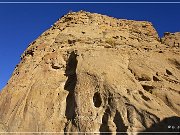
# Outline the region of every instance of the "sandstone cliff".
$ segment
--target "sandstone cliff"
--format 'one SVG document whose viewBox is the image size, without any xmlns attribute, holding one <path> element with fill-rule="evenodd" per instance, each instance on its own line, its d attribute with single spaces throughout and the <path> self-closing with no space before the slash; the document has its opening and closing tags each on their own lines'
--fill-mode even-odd
<svg viewBox="0 0 180 135">
<path fill-rule="evenodd" d="M 180 33 L 166 33 L 164 37 L 160 39 L 156 31 L 150 22 L 142 21 L 122 20 L 98 14 L 81 11 L 67 14 L 57 21 L 51 28 L 44 32 L 41 36 L 31 43 L 21 57 L 21 62 L 16 67 L 12 76 L 7 84 L 0 94 L 0 131 L 3 132 L 115 132 L 126 132 L 145 131 L 152 128 L 152 131 L 168 131 L 167 126 L 168 122 L 164 123 L 160 126 L 156 126 L 164 120 L 170 118 L 179 118 L 180 112 Z M 179 119 L 175 119 L 175 124 L 178 125 Z"/>
</svg>

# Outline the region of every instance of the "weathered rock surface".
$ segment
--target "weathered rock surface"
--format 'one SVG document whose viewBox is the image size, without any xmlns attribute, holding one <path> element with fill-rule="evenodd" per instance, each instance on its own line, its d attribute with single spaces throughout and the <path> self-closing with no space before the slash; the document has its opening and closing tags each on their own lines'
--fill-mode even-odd
<svg viewBox="0 0 180 135">
<path fill-rule="evenodd" d="M 164 32 L 164 37 L 162 39 L 162 43 L 166 44 L 167 45 L 172 47 L 176 47 L 179 48 L 180 46 L 180 32 L 172 33 L 166 32 L 165 34 Z"/>
<path fill-rule="evenodd" d="M 3 132 L 127 132 L 144 131 L 150 129 L 154 126 L 153 131 L 167 131 L 168 122 L 163 123 L 163 120 L 171 117 L 175 118 L 179 118 L 180 114 L 180 55 L 179 41 L 180 41 L 179 33 L 171 34 L 166 34 L 164 38 L 160 40 L 156 31 L 150 22 L 115 19 L 104 15 L 96 14 L 81 11 L 67 14 L 57 21 L 49 30 L 45 31 L 42 35 L 29 45 L 26 51 L 22 54 L 20 63 L 16 68 L 10 80 L 0 94 L 0 131 Z M 155 128 L 160 122 L 163 126 Z"/>
</svg>

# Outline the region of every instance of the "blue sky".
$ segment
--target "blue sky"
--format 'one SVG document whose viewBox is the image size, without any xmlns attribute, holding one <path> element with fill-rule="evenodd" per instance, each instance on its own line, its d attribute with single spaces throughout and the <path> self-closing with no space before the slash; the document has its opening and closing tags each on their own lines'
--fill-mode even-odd
<svg viewBox="0 0 180 135">
<path fill-rule="evenodd" d="M 83 10 L 91 12 L 95 12 L 97 13 L 104 14 L 118 18 L 136 20 L 144 20 L 152 22 L 154 26 L 158 32 L 161 37 L 164 32 L 175 32 L 180 31 L 180 17 L 179 13 L 180 9 L 180 4 L 4 4 L 0 3 L 0 91 L 4 87 L 11 76 L 13 71 L 15 67 L 20 61 L 20 56 L 27 47 L 29 43 L 36 39 L 40 34 L 46 30 L 59 18 L 70 11 L 70 10 L 75 11 Z M 167 1 L 165 0 L 158 0 L 161 1 Z M 1 3 L 4 0 L 0 0 Z M 34 0 L 28 0 L 31 1 L 36 1 Z M 71 0 L 65 0 L 68 1 L 73 1 Z M 128 0 L 131 1 L 136 1 L 134 0 Z M 47 1 L 48 0 L 43 0 L 43 1 Z M 42 1 L 42 0 L 38 0 L 38 1 Z M 59 0 L 52 0 L 57 1 Z M 117 1 L 119 0 L 112 0 Z M 137 0 L 142 1 L 144 0 Z M 172 0 L 177 1 L 179 0 Z M 10 1 L 16 1 L 12 0 Z M 84 1 L 80 0 L 78 1 Z M 96 1 L 92 0 L 90 1 Z"/>
</svg>

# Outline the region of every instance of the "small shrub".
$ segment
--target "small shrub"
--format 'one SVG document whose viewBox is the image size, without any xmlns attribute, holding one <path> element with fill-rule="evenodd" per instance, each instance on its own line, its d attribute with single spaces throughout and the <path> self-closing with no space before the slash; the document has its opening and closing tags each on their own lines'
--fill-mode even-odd
<svg viewBox="0 0 180 135">
<path fill-rule="evenodd" d="M 110 38 L 108 38 L 108 40 L 107 38 L 105 42 L 113 46 L 117 45 L 116 44 L 114 39 Z"/>
</svg>

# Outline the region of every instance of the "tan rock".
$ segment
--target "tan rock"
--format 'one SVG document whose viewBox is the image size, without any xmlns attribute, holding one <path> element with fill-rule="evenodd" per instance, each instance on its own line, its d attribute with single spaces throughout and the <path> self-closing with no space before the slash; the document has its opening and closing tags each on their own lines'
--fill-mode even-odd
<svg viewBox="0 0 180 135">
<path fill-rule="evenodd" d="M 150 22 L 126 20 L 117 19 L 103 15 L 81 11 L 67 14 L 60 19 L 49 29 L 33 42 L 29 46 L 22 55 L 20 64 L 15 69 L 13 74 L 5 88 L 2 91 L 0 95 L 0 132 L 74 132 L 71 134 L 77 134 L 77 132 L 113 132 L 114 135 L 117 132 L 128 132 L 143 131 L 148 129 L 166 119 L 180 116 L 180 108 L 179 104 L 180 94 L 180 52 L 179 48 L 167 48 L 166 43 L 171 47 L 169 35 L 164 37 L 162 44 L 156 31 Z M 179 42 L 178 34 L 171 35 L 172 39 Z M 168 126 L 169 123 L 163 123 L 164 127 Z M 168 131 L 167 127 L 161 130 Z"/>
<path fill-rule="evenodd" d="M 167 45 L 171 47 L 175 47 L 179 48 L 180 46 L 180 32 L 172 33 L 166 32 L 165 34 L 164 32 L 164 37 L 162 39 L 162 43 Z"/>
</svg>

